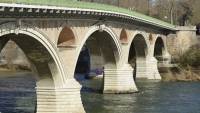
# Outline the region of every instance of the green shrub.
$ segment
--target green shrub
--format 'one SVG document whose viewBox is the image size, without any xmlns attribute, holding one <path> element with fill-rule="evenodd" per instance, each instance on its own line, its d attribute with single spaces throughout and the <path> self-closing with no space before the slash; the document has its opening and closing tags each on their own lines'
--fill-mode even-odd
<svg viewBox="0 0 200 113">
<path fill-rule="evenodd" d="M 188 51 L 181 56 L 180 57 L 179 62 L 182 67 L 186 67 L 190 66 L 191 67 L 196 68 L 200 67 L 200 45 L 196 45 L 192 47 L 191 47 Z"/>
</svg>

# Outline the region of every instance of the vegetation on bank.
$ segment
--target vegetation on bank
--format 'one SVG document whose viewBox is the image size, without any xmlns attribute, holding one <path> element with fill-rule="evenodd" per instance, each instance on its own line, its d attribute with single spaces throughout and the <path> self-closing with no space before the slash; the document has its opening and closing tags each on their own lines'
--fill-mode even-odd
<svg viewBox="0 0 200 113">
<path fill-rule="evenodd" d="M 200 71 L 198 70 L 196 71 L 191 68 L 187 68 L 186 70 L 186 68 L 182 68 L 178 66 L 176 67 L 170 67 L 166 69 L 163 70 L 165 71 L 161 73 L 162 79 L 162 81 L 187 81 L 185 82 L 190 81 L 200 81 Z"/>
<path fill-rule="evenodd" d="M 186 68 L 190 67 L 193 68 L 198 68 L 196 69 L 200 68 L 200 44 L 193 46 L 185 53 L 180 57 L 179 62 L 181 67 Z"/>
<path fill-rule="evenodd" d="M 166 68 L 164 69 L 160 69 L 162 74 L 163 81 L 200 81 L 200 44 L 193 46 L 187 51 L 182 55 L 179 58 L 177 63 L 179 64 L 175 67 Z"/>
</svg>

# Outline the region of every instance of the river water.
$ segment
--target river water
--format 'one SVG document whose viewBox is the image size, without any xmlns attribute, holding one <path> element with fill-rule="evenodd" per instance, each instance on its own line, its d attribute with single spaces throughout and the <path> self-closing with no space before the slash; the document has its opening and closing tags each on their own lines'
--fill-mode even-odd
<svg viewBox="0 0 200 113">
<path fill-rule="evenodd" d="M 95 91 L 87 90 L 82 89 L 81 95 L 85 110 L 88 113 L 200 113 L 200 82 L 161 82 L 145 80 L 138 80 L 137 83 L 138 88 L 140 91 L 139 93 L 114 95 L 115 94 L 101 94 Z M 0 113 L 34 113 L 35 109 L 36 99 L 36 95 L 34 87 L 35 87 L 35 81 L 33 76 L 29 73 L 11 73 L 7 74 L 5 73 L 0 75 Z"/>
</svg>

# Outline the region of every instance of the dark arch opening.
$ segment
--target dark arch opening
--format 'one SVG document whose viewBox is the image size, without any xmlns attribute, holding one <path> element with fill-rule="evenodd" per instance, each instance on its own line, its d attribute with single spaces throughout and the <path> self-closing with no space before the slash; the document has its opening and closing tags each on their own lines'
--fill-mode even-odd
<svg viewBox="0 0 200 113">
<path fill-rule="evenodd" d="M 146 63 L 145 65 L 147 50 L 147 45 L 145 40 L 143 36 L 141 35 L 136 35 L 133 40 L 131 44 L 129 52 L 129 56 L 128 61 L 131 66 L 132 66 L 134 70 L 133 75 L 135 81 L 136 79 L 137 78 L 146 78 L 146 69 L 145 71 Z"/>
<path fill-rule="evenodd" d="M 165 53 L 165 48 L 163 40 L 161 37 L 158 37 L 156 40 L 154 47 L 154 56 L 157 60 L 157 67 L 159 72 L 161 76 L 161 77 L 165 76 L 165 73 L 167 73 L 168 68 L 165 67 L 165 63 L 164 63 L 166 59 L 163 57 L 164 51 Z"/>
<path fill-rule="evenodd" d="M 120 39 L 121 43 L 127 43 L 128 41 L 127 33 L 126 32 L 124 28 L 123 28 L 120 35 Z"/>
<path fill-rule="evenodd" d="M 62 47 L 63 46 L 68 46 L 76 44 L 75 43 L 75 36 L 72 30 L 68 27 L 64 27 L 60 33 L 59 36 L 58 40 L 57 45 Z"/>
<path fill-rule="evenodd" d="M 52 57 L 46 48 L 37 40 L 30 36 L 23 34 L 8 34 L 0 37 L 0 52 L 4 48 L 8 41 L 12 41 L 13 43 L 17 45 L 18 49 L 22 49 L 24 56 L 26 56 L 27 60 L 31 65 L 30 67 L 32 71 L 26 72 L 20 72 L 4 73 L 2 74 L 0 70 L 0 96 L 5 98 L 1 100 L 0 105 L 1 112 L 10 112 L 8 113 L 17 112 L 35 113 L 37 110 L 37 100 L 35 87 L 47 87 L 51 88 L 55 86 L 50 66 L 56 65 Z M 19 53 L 15 56 L 18 57 Z"/>
<path fill-rule="evenodd" d="M 164 48 L 165 50 L 164 45 L 162 38 L 160 37 L 158 37 L 155 43 L 154 52 L 154 56 L 158 61 L 162 61 L 162 57 L 163 59 L 162 55 L 163 57 Z"/>
<path fill-rule="evenodd" d="M 75 73 L 75 78 L 79 81 L 83 80 L 84 79 L 89 79 L 90 69 L 90 53 L 88 48 L 85 44 L 82 48 L 81 52 L 80 52 L 76 67 L 75 71 L 76 75 Z M 79 74 L 84 74 L 84 76 L 79 76 Z"/>
<path fill-rule="evenodd" d="M 84 90 L 89 90 L 97 92 L 102 92 L 103 91 L 103 87 L 104 77 L 103 78 L 104 72 L 104 68 L 116 68 L 116 62 L 118 58 L 118 50 L 116 46 L 114 41 L 110 35 L 110 34 L 105 31 L 99 32 L 101 31 L 97 31 L 93 33 L 92 33 L 86 41 L 79 55 L 79 56 L 75 71 L 75 79 L 81 83 L 83 88 L 81 89 Z M 86 84 L 83 82 L 89 82 L 88 84 L 86 83 Z M 89 87 L 88 85 L 89 83 Z"/>
<path fill-rule="evenodd" d="M 78 59 L 79 59 L 76 66 L 75 78 L 82 86 L 81 93 L 81 97 L 83 105 L 86 111 L 87 112 L 91 112 L 91 108 L 95 107 L 96 108 L 101 108 L 101 106 L 96 106 L 99 104 L 94 104 L 92 95 L 94 95 L 98 93 L 102 93 L 104 89 L 104 69 L 112 69 L 116 68 L 116 64 L 119 58 L 118 59 L 119 56 L 118 49 L 111 35 L 105 31 L 95 31 L 88 37 L 83 47 Z M 82 73 L 78 73 L 78 71 L 76 71 L 81 69 L 83 69 Z M 85 78 L 81 80 L 79 78 Z"/>
</svg>

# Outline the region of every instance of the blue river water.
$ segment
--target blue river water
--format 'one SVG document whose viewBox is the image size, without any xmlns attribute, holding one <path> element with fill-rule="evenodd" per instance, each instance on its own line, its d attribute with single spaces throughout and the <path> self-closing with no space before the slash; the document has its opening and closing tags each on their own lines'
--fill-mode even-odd
<svg viewBox="0 0 200 113">
<path fill-rule="evenodd" d="M 118 95 L 114 94 L 101 94 L 97 92 L 88 90 L 82 90 L 81 96 L 86 113 L 200 113 L 200 82 L 161 82 L 145 80 L 138 80 L 137 83 L 138 88 L 140 91 L 139 93 L 127 94 L 122 94 Z M 11 73 L 7 74 L 5 73 L 0 75 L 0 113 L 34 113 L 36 106 L 36 93 L 34 88 L 35 86 L 35 80 L 33 76 L 29 73 Z"/>
</svg>

